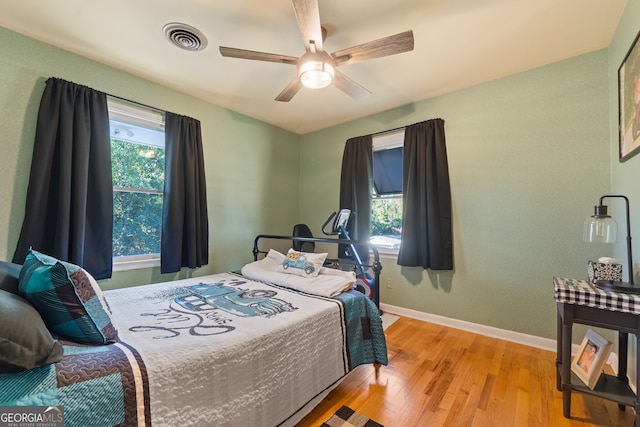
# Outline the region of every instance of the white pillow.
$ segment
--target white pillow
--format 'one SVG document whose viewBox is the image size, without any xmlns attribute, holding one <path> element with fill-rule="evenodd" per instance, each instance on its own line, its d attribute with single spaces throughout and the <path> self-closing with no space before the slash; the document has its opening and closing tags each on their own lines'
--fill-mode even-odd
<svg viewBox="0 0 640 427">
<path fill-rule="evenodd" d="M 279 266 L 283 261 L 285 259 L 285 255 L 273 249 L 270 249 L 266 256 L 267 260 L 268 259 Z"/>
<path fill-rule="evenodd" d="M 277 269 L 278 272 L 298 275 L 304 277 L 316 277 L 318 274 L 324 262 L 327 257 L 328 253 L 308 253 L 296 251 L 292 249 L 289 249 L 288 253 Z"/>
</svg>

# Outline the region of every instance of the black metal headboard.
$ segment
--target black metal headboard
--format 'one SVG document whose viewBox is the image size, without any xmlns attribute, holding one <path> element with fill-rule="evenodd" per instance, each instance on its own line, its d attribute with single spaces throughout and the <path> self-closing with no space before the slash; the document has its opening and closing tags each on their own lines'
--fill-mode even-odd
<svg viewBox="0 0 640 427">
<path fill-rule="evenodd" d="M 371 263 L 363 261 L 361 265 L 356 262 L 349 259 L 329 260 L 338 265 L 350 265 L 355 269 L 359 266 L 371 270 L 373 273 L 374 282 L 372 287 L 374 304 L 379 308 L 380 273 L 382 269 L 382 266 L 377 248 L 368 242 L 352 240 L 293 236 L 269 235 L 259 235 L 255 238 L 252 252 L 254 257 L 254 261 L 257 261 L 260 254 L 266 255 L 267 251 L 259 249 L 259 241 L 268 239 L 323 243 L 335 244 L 352 245 L 367 247 L 372 255 L 368 258 L 373 258 Z"/>
</svg>

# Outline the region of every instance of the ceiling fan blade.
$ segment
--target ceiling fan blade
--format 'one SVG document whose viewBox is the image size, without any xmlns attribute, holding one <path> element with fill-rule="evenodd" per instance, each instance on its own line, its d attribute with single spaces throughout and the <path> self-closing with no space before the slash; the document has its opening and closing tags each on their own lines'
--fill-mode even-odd
<svg viewBox="0 0 640 427">
<path fill-rule="evenodd" d="M 323 52 L 323 34 L 321 26 L 319 11 L 318 0 L 293 0 L 293 4 L 296 18 L 306 51 L 313 51 L 310 45 L 315 45 L 315 50 L 319 52 Z"/>
<path fill-rule="evenodd" d="M 335 86 L 351 97 L 356 100 L 360 100 L 372 94 L 366 89 L 342 73 L 335 69 L 335 73 L 333 81 L 334 86 Z"/>
<path fill-rule="evenodd" d="M 276 101 L 285 102 L 289 102 L 302 87 L 302 83 L 299 77 L 297 75 L 296 78 L 289 83 L 283 90 L 275 99 Z"/>
<path fill-rule="evenodd" d="M 297 65 L 299 58 L 290 56 L 277 54 L 254 51 L 220 46 L 219 50 L 222 56 L 226 57 L 230 57 L 243 59 L 256 60 Z"/>
<path fill-rule="evenodd" d="M 331 55 L 335 60 L 337 65 L 344 65 L 387 56 L 409 51 L 414 50 L 414 39 L 412 30 L 393 35 L 335 52 Z"/>
</svg>

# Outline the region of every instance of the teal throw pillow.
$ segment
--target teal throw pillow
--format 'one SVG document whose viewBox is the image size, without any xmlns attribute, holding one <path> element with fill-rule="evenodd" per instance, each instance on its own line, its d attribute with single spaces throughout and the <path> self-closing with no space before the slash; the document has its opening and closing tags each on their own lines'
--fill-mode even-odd
<svg viewBox="0 0 640 427">
<path fill-rule="evenodd" d="M 38 311 L 51 331 L 70 340 L 80 343 L 98 345 L 106 344 L 117 340 L 117 331 L 111 321 L 109 308 L 105 300 L 101 289 L 93 277 L 81 267 L 61 261 L 31 249 L 26 257 L 20 273 L 19 282 L 19 291 Z"/>
</svg>

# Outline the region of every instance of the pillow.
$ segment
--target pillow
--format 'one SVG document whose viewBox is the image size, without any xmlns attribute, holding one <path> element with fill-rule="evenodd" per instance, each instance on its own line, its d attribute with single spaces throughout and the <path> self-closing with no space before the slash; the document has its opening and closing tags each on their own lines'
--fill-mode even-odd
<svg viewBox="0 0 640 427">
<path fill-rule="evenodd" d="M 277 271 L 280 272 L 298 275 L 304 277 L 316 277 L 318 274 L 324 262 L 327 257 L 328 253 L 308 253 L 296 251 L 290 248 L 285 258 L 281 263 Z"/>
<path fill-rule="evenodd" d="M 272 261 L 276 264 L 279 265 L 286 259 L 285 255 L 273 249 L 270 249 L 266 256 L 266 258 Z"/>
<path fill-rule="evenodd" d="M 18 281 L 21 265 L 8 262 L 0 261 L 0 289 L 18 295 Z"/>
<path fill-rule="evenodd" d="M 22 298 L 13 294 L 0 289 L 0 373 L 22 371 L 57 362 L 62 359 L 63 349 L 61 344 L 53 339 L 37 310 Z"/>
<path fill-rule="evenodd" d="M 39 312 L 51 331 L 79 343 L 99 345 L 117 340 L 117 332 L 111 321 L 110 312 L 99 286 L 93 277 L 83 269 L 78 266 L 61 261 L 30 249 L 20 273 L 19 284 L 19 291 Z"/>
</svg>

